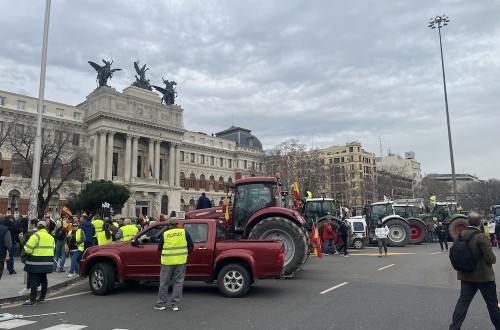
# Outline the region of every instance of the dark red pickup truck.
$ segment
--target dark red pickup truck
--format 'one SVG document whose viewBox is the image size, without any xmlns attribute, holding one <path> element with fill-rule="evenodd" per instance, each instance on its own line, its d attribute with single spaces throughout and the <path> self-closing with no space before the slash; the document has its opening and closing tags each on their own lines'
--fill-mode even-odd
<svg viewBox="0 0 500 330">
<path fill-rule="evenodd" d="M 197 220 L 179 221 L 179 226 L 184 228 L 190 235 L 194 244 L 194 249 L 188 256 L 185 280 L 204 281 L 211 283 L 217 280 L 217 285 L 221 293 L 228 297 L 241 297 L 246 293 L 251 285 L 259 279 L 280 277 L 283 271 L 284 257 L 284 250 L 282 241 L 260 240 L 228 240 L 226 229 L 215 220 Z M 157 251 L 158 241 L 166 227 L 166 222 L 152 224 L 140 232 L 129 242 L 113 242 L 106 245 L 93 247 L 86 250 L 80 262 L 79 267 L 80 276 L 85 277 L 89 276 L 89 284 L 93 294 L 104 295 L 112 291 L 116 282 L 131 284 L 136 284 L 142 281 L 159 281 L 160 259 Z"/>
</svg>

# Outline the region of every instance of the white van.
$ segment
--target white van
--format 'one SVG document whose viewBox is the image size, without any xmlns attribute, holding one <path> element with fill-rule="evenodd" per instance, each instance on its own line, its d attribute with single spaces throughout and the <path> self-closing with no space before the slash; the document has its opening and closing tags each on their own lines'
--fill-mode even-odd
<svg viewBox="0 0 500 330">
<path fill-rule="evenodd" d="M 369 239 L 367 233 L 367 227 L 365 219 L 363 216 L 357 216 L 346 219 L 349 224 L 351 228 L 351 233 L 352 231 L 350 246 L 356 249 L 363 249 L 364 245 L 368 243 Z"/>
</svg>

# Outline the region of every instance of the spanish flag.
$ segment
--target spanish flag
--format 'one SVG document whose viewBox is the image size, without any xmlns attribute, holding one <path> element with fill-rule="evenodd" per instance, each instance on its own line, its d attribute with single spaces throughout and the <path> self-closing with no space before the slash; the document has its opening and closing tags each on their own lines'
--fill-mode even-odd
<svg viewBox="0 0 500 330">
<path fill-rule="evenodd" d="M 300 203 L 300 193 L 298 184 L 297 179 L 294 180 L 293 189 L 293 193 L 295 198 L 294 209 L 296 211 L 298 210 Z"/>
<path fill-rule="evenodd" d="M 66 206 L 64 206 L 61 210 L 62 213 L 68 215 L 68 216 L 72 216 L 72 214 L 68 207 Z"/>
<path fill-rule="evenodd" d="M 225 220 L 228 221 L 229 221 L 229 210 L 228 199 L 228 195 L 226 192 L 225 201 L 224 199 L 225 213 Z"/>
<path fill-rule="evenodd" d="M 314 223 L 313 224 L 311 230 L 311 239 L 310 241 L 311 245 L 314 255 L 321 259 L 322 259 L 322 255 L 321 242 L 319 235 L 318 229 L 316 227 Z"/>
</svg>

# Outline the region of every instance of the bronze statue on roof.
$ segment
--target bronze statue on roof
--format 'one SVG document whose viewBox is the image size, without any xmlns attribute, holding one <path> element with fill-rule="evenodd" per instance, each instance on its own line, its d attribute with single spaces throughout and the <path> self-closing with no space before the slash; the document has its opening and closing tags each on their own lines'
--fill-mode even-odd
<svg viewBox="0 0 500 330">
<path fill-rule="evenodd" d="M 90 61 L 87 62 L 97 71 L 97 75 L 96 82 L 98 83 L 98 87 L 103 86 L 107 86 L 107 80 L 112 78 L 113 73 L 116 71 L 120 71 L 122 69 L 111 69 L 111 66 L 113 62 L 113 60 L 109 61 L 102 59 L 104 66 L 100 66 L 94 62 Z"/>
<path fill-rule="evenodd" d="M 163 82 L 166 86 L 164 88 L 157 86 L 153 86 L 156 90 L 163 94 L 162 98 L 162 102 L 163 102 L 167 105 L 171 105 L 175 103 L 175 98 L 177 95 L 177 93 L 174 86 L 177 85 L 175 81 L 170 81 L 166 80 L 162 77 Z"/>
<path fill-rule="evenodd" d="M 152 89 L 149 79 L 146 79 L 145 74 L 148 69 L 150 68 L 146 68 L 146 63 L 141 69 L 139 66 L 139 61 L 135 61 L 134 63 L 134 67 L 136 71 L 137 75 L 135 75 L 136 81 L 131 85 L 133 86 L 151 91 Z"/>
</svg>

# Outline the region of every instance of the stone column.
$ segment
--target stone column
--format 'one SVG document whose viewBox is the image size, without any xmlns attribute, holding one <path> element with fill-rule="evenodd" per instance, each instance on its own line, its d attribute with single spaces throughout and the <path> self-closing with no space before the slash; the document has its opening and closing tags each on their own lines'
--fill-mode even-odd
<svg viewBox="0 0 500 330">
<path fill-rule="evenodd" d="M 170 142 L 169 162 L 169 184 L 170 186 L 174 186 L 175 184 L 175 159 L 175 148 L 174 143 Z"/>
<path fill-rule="evenodd" d="M 97 180 L 105 179 L 106 159 L 106 155 L 105 151 L 106 147 L 106 136 L 107 132 L 105 131 L 99 131 L 99 148 L 98 169 L 98 175 Z"/>
<path fill-rule="evenodd" d="M 93 180 L 96 178 L 97 178 L 98 172 L 98 136 L 100 136 L 96 133 L 94 136 L 93 143 L 93 156 L 92 161 L 91 174 L 92 174 L 90 179 Z"/>
<path fill-rule="evenodd" d="M 181 145 L 180 144 L 176 144 L 175 146 L 176 150 L 175 155 L 175 164 L 176 162 L 175 171 L 175 185 L 179 186 L 180 182 L 180 149 Z"/>
<path fill-rule="evenodd" d="M 154 146 L 155 140 L 150 138 L 149 140 L 148 159 L 147 167 L 146 171 L 147 175 L 147 178 L 153 178 L 154 172 L 155 171 L 154 166 Z M 150 171 L 151 168 L 151 173 Z"/>
<path fill-rule="evenodd" d="M 135 182 L 135 178 L 137 178 L 137 167 L 138 147 L 138 142 L 139 136 L 132 136 L 133 140 L 132 141 L 132 150 L 131 169 L 131 173 L 132 181 Z"/>
<path fill-rule="evenodd" d="M 159 183 L 160 174 L 160 146 L 161 142 L 160 140 L 156 140 L 155 143 L 154 162 L 154 177 Z"/>
<path fill-rule="evenodd" d="M 106 164 L 106 180 L 112 181 L 112 173 L 113 153 L 113 141 L 115 132 L 111 131 L 108 131 L 107 149 Z"/>
<path fill-rule="evenodd" d="M 126 136 L 126 146 L 125 150 L 124 167 L 124 177 L 125 183 L 126 183 L 130 182 L 131 174 L 131 168 L 132 158 L 131 154 L 132 150 L 131 146 L 132 142 L 132 137 L 129 133 Z"/>
</svg>

